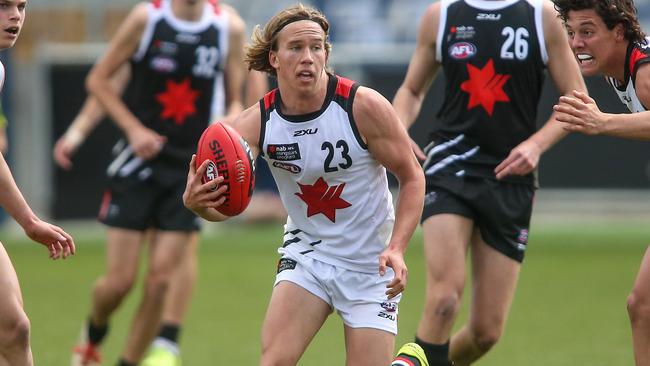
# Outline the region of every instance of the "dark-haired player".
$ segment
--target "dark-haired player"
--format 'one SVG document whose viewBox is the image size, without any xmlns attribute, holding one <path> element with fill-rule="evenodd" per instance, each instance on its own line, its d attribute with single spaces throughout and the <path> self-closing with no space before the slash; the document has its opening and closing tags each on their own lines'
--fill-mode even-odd
<svg viewBox="0 0 650 366">
<path fill-rule="evenodd" d="M 569 43 L 584 75 L 590 76 L 602 74 L 612 86 L 622 102 L 628 107 L 632 114 L 611 114 L 601 112 L 593 99 L 584 93 L 575 90 L 572 96 L 563 96 L 554 108 L 557 113 L 556 119 L 567 124 L 566 130 L 592 135 L 606 135 L 638 140 L 650 140 L 650 113 L 647 108 L 650 104 L 650 45 L 639 23 L 633 0 L 554 0 L 555 6 L 564 22 L 569 38 Z M 650 366 L 650 250 L 646 250 L 632 291 L 628 298 L 627 307 L 631 323 L 636 366 Z"/>
<path fill-rule="evenodd" d="M 448 365 L 452 361 L 459 366 L 469 365 L 489 351 L 501 337 L 514 295 L 527 244 L 536 182 L 535 172 L 540 156 L 567 133 L 552 117 L 540 130 L 536 129 L 536 114 L 546 68 L 561 94 L 568 94 L 574 89 L 585 90 L 584 82 L 566 41 L 566 35 L 551 2 L 543 0 L 442 0 L 429 6 L 422 17 L 416 48 L 403 83 L 396 94 L 393 104 L 403 123 L 408 127 L 415 121 L 426 93 L 440 68 L 445 72 L 445 99 L 432 130 L 430 143 L 424 154 L 420 151 L 427 182 L 427 190 L 422 220 L 427 271 L 426 300 L 414 342 L 400 350 L 394 364 Z M 466 280 L 465 262 L 471 254 L 471 302 L 468 322 L 451 337 L 451 332 L 459 310 Z"/>
</svg>

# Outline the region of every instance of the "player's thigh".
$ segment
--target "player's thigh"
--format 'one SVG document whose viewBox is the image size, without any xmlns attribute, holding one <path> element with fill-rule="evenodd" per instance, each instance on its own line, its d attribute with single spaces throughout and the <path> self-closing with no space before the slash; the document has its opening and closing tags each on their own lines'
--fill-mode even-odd
<svg viewBox="0 0 650 366">
<path fill-rule="evenodd" d="M 353 328 L 345 325 L 346 359 L 346 365 L 351 366 L 365 366 L 386 365 L 390 364 L 395 344 L 395 335 L 387 331 L 370 328 Z"/>
<path fill-rule="evenodd" d="M 287 281 L 280 281 L 274 286 L 262 329 L 262 346 L 264 354 L 270 357 L 280 357 L 298 360 L 324 322 L 332 311 L 330 305 L 319 297 L 293 282 Z"/>
<path fill-rule="evenodd" d="M 152 237 L 149 254 L 149 268 L 150 272 L 163 273 L 171 273 L 180 267 L 186 253 L 187 247 L 191 243 L 193 235 L 195 235 L 195 231 L 169 231 L 157 230 Z"/>
<path fill-rule="evenodd" d="M 107 232 L 106 259 L 106 275 L 110 281 L 114 281 L 131 283 L 136 279 L 140 256 L 141 248 L 144 235 L 142 231 L 112 227 L 108 227 Z"/>
<path fill-rule="evenodd" d="M 521 263 L 505 255 L 483 241 L 479 232 L 476 231 L 472 244 L 472 257 L 471 261 L 472 271 L 472 296 L 470 320 L 472 326 L 498 330 L 505 324 L 508 312 L 514 296 L 519 276 Z"/>
<path fill-rule="evenodd" d="M 23 302 L 18 280 L 16 273 L 8 255 L 1 243 L 0 244 L 0 324 L 7 322 L 13 322 L 18 318 L 24 316 L 23 306 Z"/>
<path fill-rule="evenodd" d="M 473 220 L 464 216 L 451 213 L 441 213 L 429 217 L 423 223 L 424 254 L 426 259 L 429 284 L 446 283 L 450 286 L 462 288 L 465 281 L 465 262 L 473 228 Z"/>
</svg>

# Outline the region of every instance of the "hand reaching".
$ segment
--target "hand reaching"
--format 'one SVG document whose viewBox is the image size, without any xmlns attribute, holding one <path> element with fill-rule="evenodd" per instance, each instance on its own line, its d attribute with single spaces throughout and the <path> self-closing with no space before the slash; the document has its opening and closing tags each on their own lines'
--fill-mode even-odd
<svg viewBox="0 0 650 366">
<path fill-rule="evenodd" d="M 24 229 L 27 236 L 34 241 L 43 245 L 48 249 L 50 258 L 53 259 L 66 258 L 70 255 L 74 255 L 76 250 L 73 238 L 61 228 L 36 218 L 28 225 Z"/>
<path fill-rule="evenodd" d="M 563 129 L 573 132 L 579 132 L 588 135 L 598 135 L 603 131 L 606 119 L 604 113 L 600 111 L 594 100 L 586 94 L 575 90 L 573 90 L 573 97 L 565 96 L 561 96 L 558 103 L 553 108 L 556 113 L 556 120 L 566 124 Z"/>
<path fill-rule="evenodd" d="M 534 170 L 537 166 L 542 152 L 539 146 L 534 142 L 529 139 L 524 141 L 514 148 L 511 151 L 507 158 L 502 161 L 495 169 L 495 175 L 498 180 L 502 179 L 507 176 L 514 175 L 525 175 Z"/>
</svg>

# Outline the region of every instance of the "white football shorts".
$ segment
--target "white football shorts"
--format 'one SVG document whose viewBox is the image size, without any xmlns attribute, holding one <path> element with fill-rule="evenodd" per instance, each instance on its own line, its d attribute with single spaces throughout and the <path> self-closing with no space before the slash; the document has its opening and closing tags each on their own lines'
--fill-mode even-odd
<svg viewBox="0 0 650 366">
<path fill-rule="evenodd" d="M 275 285 L 282 281 L 289 281 L 305 289 L 320 298 L 328 304 L 339 314 L 346 325 L 355 328 L 369 328 L 378 329 L 397 334 L 398 305 L 401 298 L 401 294 L 388 301 L 386 293 L 387 289 L 386 285 L 393 279 L 394 274 L 391 268 L 387 268 L 386 274 L 382 277 L 378 273 L 367 273 L 348 270 L 325 263 L 303 255 L 297 256 L 285 251 L 278 265 L 278 272 L 276 276 Z"/>
</svg>

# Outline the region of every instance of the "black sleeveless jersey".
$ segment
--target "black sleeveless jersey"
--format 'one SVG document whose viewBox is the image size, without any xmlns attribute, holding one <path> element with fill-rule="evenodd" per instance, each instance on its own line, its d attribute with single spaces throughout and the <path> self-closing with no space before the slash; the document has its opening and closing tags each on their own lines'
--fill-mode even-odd
<svg viewBox="0 0 650 366">
<path fill-rule="evenodd" d="M 228 49 L 228 18 L 226 13 L 210 2 L 206 3 L 202 18 L 194 23 L 176 18 L 171 9 L 171 0 L 154 0 L 149 5 L 149 18 L 138 48 L 131 60 L 132 76 L 125 97 L 128 107 L 145 126 L 167 137 L 167 151 L 185 152 L 188 162 L 202 132 L 214 118 L 225 114 L 225 94 L 224 71 Z"/>
<path fill-rule="evenodd" d="M 542 18 L 542 0 L 515 0 L 495 1 L 473 0 L 442 0 L 436 50 L 436 56 L 443 68 L 446 81 L 444 102 L 438 114 L 432 137 L 435 147 L 428 150 L 428 159 L 424 168 L 427 174 L 449 174 L 488 177 L 494 178 L 494 168 L 509 154 L 510 150 L 536 132 L 536 113 L 543 83 L 547 55 L 544 40 Z M 532 183 L 534 179 L 532 174 L 526 177 L 508 177 L 509 181 Z"/>
</svg>

